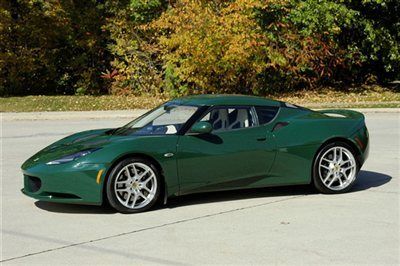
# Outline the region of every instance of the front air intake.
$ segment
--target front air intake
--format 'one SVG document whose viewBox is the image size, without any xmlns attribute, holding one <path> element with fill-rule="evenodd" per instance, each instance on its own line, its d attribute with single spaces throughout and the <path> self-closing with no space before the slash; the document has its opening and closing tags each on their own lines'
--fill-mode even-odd
<svg viewBox="0 0 400 266">
<path fill-rule="evenodd" d="M 41 180 L 39 178 L 31 176 L 27 176 L 26 174 L 25 178 L 26 182 L 25 187 L 29 192 L 37 192 L 41 187 Z"/>
</svg>

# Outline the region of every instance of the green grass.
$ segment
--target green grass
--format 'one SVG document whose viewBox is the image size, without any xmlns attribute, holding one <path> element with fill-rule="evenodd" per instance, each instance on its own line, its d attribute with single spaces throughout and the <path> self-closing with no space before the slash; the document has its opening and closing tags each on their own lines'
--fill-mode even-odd
<svg viewBox="0 0 400 266">
<path fill-rule="evenodd" d="M 163 97 L 145 96 L 136 97 L 130 96 L 112 96 L 107 95 L 103 96 L 34 96 L 16 97 L 0 98 L 0 112 L 25 112 L 48 111 L 80 111 L 103 110 L 122 110 L 126 109 L 149 108 L 160 104 L 168 99 Z"/>
<path fill-rule="evenodd" d="M 33 96 L 0 98 L 0 112 L 24 112 L 47 111 L 80 111 L 103 110 L 145 109 L 154 107 L 169 99 L 168 97 L 162 95 L 154 96 L 116 96 L 108 95 L 106 96 Z M 344 91 L 338 91 L 330 89 L 324 89 L 316 91 L 302 91 L 277 95 L 270 95 L 271 98 L 288 102 L 311 108 L 389 108 L 400 107 L 400 92 L 379 87 L 348 89 Z"/>
</svg>

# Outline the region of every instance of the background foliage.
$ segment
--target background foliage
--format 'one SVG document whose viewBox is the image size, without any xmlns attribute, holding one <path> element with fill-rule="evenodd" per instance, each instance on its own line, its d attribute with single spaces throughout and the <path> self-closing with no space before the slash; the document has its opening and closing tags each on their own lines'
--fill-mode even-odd
<svg viewBox="0 0 400 266">
<path fill-rule="evenodd" d="M 159 0 L 1 0 L 0 5 L 0 95 L 59 94 L 165 94 L 173 96 L 191 93 L 239 93 L 262 94 L 308 88 L 317 88 L 323 85 L 339 87 L 352 83 L 378 82 L 382 83 L 400 78 L 400 1 L 394 0 L 184 0 L 163 1 Z"/>
</svg>

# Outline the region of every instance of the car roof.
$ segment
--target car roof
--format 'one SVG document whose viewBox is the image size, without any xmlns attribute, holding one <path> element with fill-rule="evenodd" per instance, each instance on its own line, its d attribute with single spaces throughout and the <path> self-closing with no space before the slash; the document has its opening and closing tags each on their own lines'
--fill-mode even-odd
<svg viewBox="0 0 400 266">
<path fill-rule="evenodd" d="M 239 95 L 215 94 L 206 94 L 204 95 L 197 95 L 178 98 L 172 100 L 169 102 L 184 105 L 204 105 L 208 106 L 223 105 L 244 105 L 267 106 L 281 106 L 281 102 L 266 98 L 253 96 Z"/>
</svg>

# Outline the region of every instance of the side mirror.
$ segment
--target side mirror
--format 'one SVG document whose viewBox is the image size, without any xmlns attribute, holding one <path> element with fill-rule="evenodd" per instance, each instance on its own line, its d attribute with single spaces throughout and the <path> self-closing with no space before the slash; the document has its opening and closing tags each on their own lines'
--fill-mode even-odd
<svg viewBox="0 0 400 266">
<path fill-rule="evenodd" d="M 212 125 L 210 123 L 206 122 L 196 122 L 192 127 L 190 132 L 192 133 L 205 134 L 210 133 L 212 130 Z"/>
</svg>

